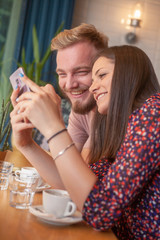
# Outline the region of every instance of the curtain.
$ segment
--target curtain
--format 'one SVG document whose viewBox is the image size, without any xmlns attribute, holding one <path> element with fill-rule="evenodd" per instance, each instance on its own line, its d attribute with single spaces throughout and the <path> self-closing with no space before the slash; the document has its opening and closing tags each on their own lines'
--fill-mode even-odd
<svg viewBox="0 0 160 240">
<path fill-rule="evenodd" d="M 21 51 L 24 46 L 26 53 L 26 62 L 32 61 L 33 57 L 33 50 L 32 33 L 33 25 L 37 26 L 36 27 L 39 42 L 39 46 L 41 55 L 43 55 L 50 44 L 53 37 L 59 26 L 64 22 L 63 28 L 70 28 L 72 21 L 72 17 L 74 6 L 75 0 L 23 0 L 23 4 L 21 12 L 21 19 L 19 28 L 19 32 L 17 36 L 17 44 L 15 54 L 15 59 L 21 62 Z M 43 72 L 44 72 L 42 80 L 53 83 L 53 84 L 56 89 L 56 79 L 54 71 L 55 67 L 55 61 L 51 56 L 45 65 Z M 13 69 L 17 68 L 13 64 Z"/>
<path fill-rule="evenodd" d="M 11 90 L 11 86 L 8 79 L 11 72 L 12 63 L 15 61 L 14 54 L 18 30 L 20 15 L 21 10 L 22 0 L 2 0 L 4 1 L 0 1 L 0 8 L 1 12 L 0 17 L 0 38 L 0 51 L 4 50 L 2 56 L 1 54 L 0 63 L 0 105 L 1 107 L 2 98 L 6 101 L 9 96 Z M 2 49 L 2 46 L 4 46 L 4 49 Z"/>
</svg>

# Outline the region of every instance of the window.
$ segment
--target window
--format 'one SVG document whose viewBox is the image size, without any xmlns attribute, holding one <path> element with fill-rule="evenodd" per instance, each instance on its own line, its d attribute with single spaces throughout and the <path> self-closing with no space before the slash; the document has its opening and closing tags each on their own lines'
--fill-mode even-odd
<svg viewBox="0 0 160 240">
<path fill-rule="evenodd" d="M 16 44 L 17 34 L 18 29 L 22 3 L 23 0 L 0 0 L 0 107 L 3 98 L 5 102 L 8 100 L 10 92 L 11 92 L 11 86 L 9 82 L 9 77 L 12 71 L 12 66 L 15 61 L 14 53 Z"/>
<path fill-rule="evenodd" d="M 0 3 L 0 74 L 1 72 L 3 58 L 5 47 L 5 43 L 6 41 L 8 28 L 11 14 L 12 6 L 13 1 L 11 0 L 1 0 Z"/>
</svg>

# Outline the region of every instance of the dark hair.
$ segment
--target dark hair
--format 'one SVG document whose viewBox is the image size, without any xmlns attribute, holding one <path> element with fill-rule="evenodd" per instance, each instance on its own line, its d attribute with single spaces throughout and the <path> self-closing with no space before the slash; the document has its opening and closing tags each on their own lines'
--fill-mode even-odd
<svg viewBox="0 0 160 240">
<path fill-rule="evenodd" d="M 117 152 L 124 139 L 128 122 L 129 117 L 132 112 L 136 109 L 141 107 L 147 98 L 148 98 L 155 93 L 160 92 L 160 86 L 151 62 L 147 55 L 140 49 L 133 46 L 126 46 L 115 46 L 104 50 L 96 56 L 95 62 L 99 57 L 105 57 L 113 60 L 115 64 L 111 87 L 111 95 L 110 102 L 108 108 L 107 115 L 102 115 L 97 112 L 95 115 L 93 130 L 94 128 L 95 130 L 91 137 L 91 151 L 89 157 L 90 162 L 95 162 L 101 158 L 105 156 L 112 161 L 114 161 Z"/>
</svg>

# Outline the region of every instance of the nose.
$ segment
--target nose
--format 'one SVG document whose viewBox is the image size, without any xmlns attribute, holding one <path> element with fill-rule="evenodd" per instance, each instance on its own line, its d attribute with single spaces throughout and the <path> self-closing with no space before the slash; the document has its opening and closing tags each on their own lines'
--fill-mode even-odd
<svg viewBox="0 0 160 240">
<path fill-rule="evenodd" d="M 68 74 L 66 78 L 65 81 L 66 79 L 65 84 L 65 88 L 68 89 L 77 88 L 78 87 L 78 83 L 74 77 L 74 75 L 73 77 L 70 73 L 69 76 Z"/>
<path fill-rule="evenodd" d="M 98 91 L 98 86 L 95 80 L 94 83 L 93 81 L 90 87 L 89 90 L 93 95 L 96 91 L 97 89 Z"/>
</svg>

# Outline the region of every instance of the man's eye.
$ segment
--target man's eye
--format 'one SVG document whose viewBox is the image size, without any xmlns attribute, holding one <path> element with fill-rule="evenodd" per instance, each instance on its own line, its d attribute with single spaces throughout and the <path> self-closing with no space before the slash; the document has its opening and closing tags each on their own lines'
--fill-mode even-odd
<svg viewBox="0 0 160 240">
<path fill-rule="evenodd" d="M 86 75 L 90 72 L 88 71 L 79 71 L 74 74 L 82 76 L 85 75 Z"/>
<path fill-rule="evenodd" d="M 64 73 L 58 73 L 58 76 L 61 77 L 65 77 L 67 75 Z"/>
</svg>

